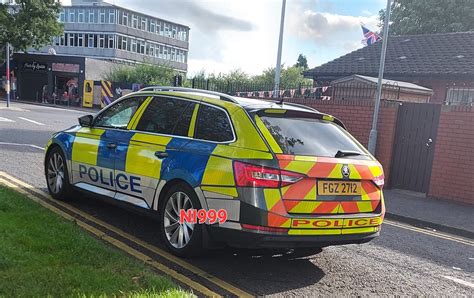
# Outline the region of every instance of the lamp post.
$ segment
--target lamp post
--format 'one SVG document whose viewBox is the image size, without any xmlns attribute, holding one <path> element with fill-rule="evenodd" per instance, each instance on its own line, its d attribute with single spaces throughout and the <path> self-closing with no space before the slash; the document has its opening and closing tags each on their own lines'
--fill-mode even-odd
<svg viewBox="0 0 474 298">
<path fill-rule="evenodd" d="M 273 97 L 278 99 L 279 95 L 280 83 L 281 63 L 282 45 L 283 38 L 284 24 L 285 12 L 286 4 L 286 0 L 283 0 L 282 3 L 281 19 L 280 26 L 279 41 L 278 46 L 277 61 L 275 71 L 274 88 Z"/>
<path fill-rule="evenodd" d="M 379 68 L 379 71 L 376 97 L 374 111 L 372 124 L 372 128 L 369 135 L 368 149 L 371 154 L 375 156 L 375 152 L 377 140 L 377 130 L 378 116 L 380 105 L 381 96 L 382 88 L 382 84 L 384 68 L 386 51 L 388 39 L 389 27 L 390 12 L 391 6 L 391 0 L 387 0 L 387 4 L 385 18 L 384 22 L 382 46 Z"/>
<path fill-rule="evenodd" d="M 7 107 L 10 107 L 10 46 L 8 42 L 6 45 L 6 85 L 5 90 L 6 88 L 6 93 Z"/>
</svg>

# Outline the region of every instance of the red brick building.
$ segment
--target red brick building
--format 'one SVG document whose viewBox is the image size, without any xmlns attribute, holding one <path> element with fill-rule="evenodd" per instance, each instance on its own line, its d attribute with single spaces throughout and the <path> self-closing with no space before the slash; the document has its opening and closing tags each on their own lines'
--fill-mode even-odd
<svg viewBox="0 0 474 298">
<path fill-rule="evenodd" d="M 474 101 L 474 31 L 469 32 L 414 35 L 390 36 L 388 40 L 384 75 L 385 79 L 405 81 L 433 89 L 434 93 L 429 102 L 468 105 L 472 105 Z M 319 82 L 326 82 L 331 81 L 355 74 L 369 76 L 378 76 L 378 72 L 382 42 L 377 42 L 369 46 L 354 51 L 315 68 L 309 70 L 304 73 L 306 77 L 310 77 Z"/>
</svg>

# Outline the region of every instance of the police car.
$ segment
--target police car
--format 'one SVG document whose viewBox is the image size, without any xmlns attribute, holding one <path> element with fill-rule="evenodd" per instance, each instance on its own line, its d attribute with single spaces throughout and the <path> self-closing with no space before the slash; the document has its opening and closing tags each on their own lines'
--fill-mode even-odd
<svg viewBox="0 0 474 298">
<path fill-rule="evenodd" d="M 342 122 L 331 116 L 301 105 L 236 97 L 208 91 L 173 87 L 149 87 L 121 98 L 94 115 L 80 116 L 78 125 L 54 134 L 46 147 L 45 172 L 48 189 L 53 198 L 61 200 L 70 199 L 72 190 L 80 190 L 147 210 L 159 217 L 159 230 L 165 244 L 174 253 L 181 256 L 193 255 L 216 243 L 248 248 L 315 248 L 331 245 L 368 242 L 379 234 L 385 210 L 383 196 L 384 173 L 381 166 L 370 153 L 347 132 Z"/>
</svg>

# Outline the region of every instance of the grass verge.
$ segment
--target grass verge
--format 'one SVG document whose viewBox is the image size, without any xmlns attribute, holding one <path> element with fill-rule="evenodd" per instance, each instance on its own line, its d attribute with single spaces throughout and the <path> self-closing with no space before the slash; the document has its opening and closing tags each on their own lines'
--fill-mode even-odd
<svg viewBox="0 0 474 298">
<path fill-rule="evenodd" d="M 74 224 L 43 208 L 23 195 L 0 185 L 0 296 L 10 297 L 15 296 L 114 296 L 151 297 L 188 297 L 193 294 L 182 290 L 171 281 L 169 277 L 159 275 L 139 261 L 91 236 Z"/>
</svg>

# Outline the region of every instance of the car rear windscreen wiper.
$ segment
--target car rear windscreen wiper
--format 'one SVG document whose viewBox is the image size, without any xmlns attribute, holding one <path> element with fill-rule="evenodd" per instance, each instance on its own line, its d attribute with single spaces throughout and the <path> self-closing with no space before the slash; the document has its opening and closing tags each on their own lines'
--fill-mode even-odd
<svg viewBox="0 0 474 298">
<path fill-rule="evenodd" d="M 365 154 L 360 152 L 354 151 L 344 151 L 338 150 L 336 154 L 335 155 L 336 158 L 351 156 L 352 156 L 367 155 Z"/>
</svg>

